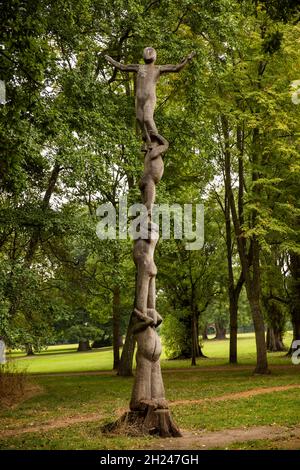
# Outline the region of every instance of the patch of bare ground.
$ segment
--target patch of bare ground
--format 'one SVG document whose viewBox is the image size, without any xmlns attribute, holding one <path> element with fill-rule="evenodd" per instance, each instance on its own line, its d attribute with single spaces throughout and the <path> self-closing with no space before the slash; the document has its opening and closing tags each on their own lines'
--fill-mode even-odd
<svg viewBox="0 0 300 470">
<path fill-rule="evenodd" d="M 289 437 L 283 438 L 278 438 L 277 440 L 273 441 L 272 442 L 272 449 L 277 450 L 300 450 L 300 429 L 294 429 Z"/>
<path fill-rule="evenodd" d="M 93 422 L 97 421 L 102 419 L 101 415 L 97 412 L 98 413 L 87 414 L 83 415 L 67 416 L 55 419 L 45 423 L 39 425 L 35 425 L 12 429 L 0 430 L 0 439 L 11 437 L 15 437 L 25 433 L 44 432 L 50 431 L 55 429 L 68 427 L 78 423 Z"/>
<path fill-rule="evenodd" d="M 267 387 L 256 388 L 248 390 L 235 393 L 228 394 L 215 397 L 209 397 L 196 400 L 178 400 L 169 402 L 169 406 L 186 405 L 195 404 L 199 404 L 207 402 L 217 402 L 231 400 L 237 400 L 245 398 L 249 398 L 254 396 L 276 392 L 286 391 L 292 389 L 299 389 L 300 385 L 292 384 L 290 385 Z"/>
<path fill-rule="evenodd" d="M 190 450 L 194 449 L 203 450 L 208 450 L 216 448 L 225 448 L 230 445 L 240 442 L 244 442 L 256 440 L 269 440 L 273 441 L 278 440 L 284 441 L 285 439 L 287 444 L 289 439 L 293 439 L 294 444 L 296 441 L 300 442 L 300 427 L 289 428 L 278 426 L 254 426 L 256 427 L 229 429 L 211 432 L 204 431 L 194 432 L 183 431 L 183 437 L 154 441 L 151 447 L 147 447 L 148 449 L 163 450 Z"/>
</svg>

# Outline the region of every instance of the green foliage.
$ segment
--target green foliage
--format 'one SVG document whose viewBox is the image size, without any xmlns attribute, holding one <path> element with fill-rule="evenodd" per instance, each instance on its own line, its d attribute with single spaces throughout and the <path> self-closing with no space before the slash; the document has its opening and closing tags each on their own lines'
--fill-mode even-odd
<svg viewBox="0 0 300 470">
<path fill-rule="evenodd" d="M 66 339 L 71 342 L 78 341 L 76 342 L 83 341 L 88 341 L 93 340 L 100 336 L 102 332 L 102 330 L 91 325 L 76 325 L 72 326 L 66 331 L 64 335 L 65 339 Z"/>
<path fill-rule="evenodd" d="M 178 241 L 162 241 L 157 251 L 159 308 L 166 320 L 163 330 L 170 351 L 175 354 L 188 339 L 189 324 L 179 319 L 190 319 L 193 311 L 203 321 L 220 317 L 228 324 L 227 275 L 224 210 L 215 206 L 224 200 L 224 148 L 226 141 L 230 147 L 234 197 L 237 201 L 239 191 L 237 175 L 241 159 L 243 164 L 243 214 L 242 233 L 248 248 L 255 237 L 267 258 L 275 244 L 286 261 L 289 253 L 299 253 L 299 107 L 292 102 L 290 84 L 299 78 L 299 13 L 298 2 L 289 0 L 255 1 L 250 0 L 190 1 L 103 0 L 64 1 L 15 0 L 0 5 L 2 23 L 0 59 L 0 77 L 6 84 L 6 104 L 0 108 L 1 159 L 0 164 L 0 332 L 11 346 L 21 346 L 30 343 L 37 349 L 61 337 L 74 322 L 80 323 L 80 312 L 85 311 L 85 323 L 111 334 L 113 291 L 119 286 L 121 294 L 121 332 L 125 334 L 134 296 L 134 272 L 130 241 L 100 241 L 95 234 L 97 205 L 110 201 L 118 211 L 119 195 L 127 195 L 129 203 L 139 201 L 138 180 L 142 171 L 140 138 L 137 134 L 134 117 L 134 79 L 131 74 L 116 72 L 105 62 L 105 53 L 127 63 L 141 61 L 141 51 L 148 44 L 158 49 L 158 63 L 178 62 L 193 49 L 197 56 L 182 73 L 162 77 L 157 89 L 156 121 L 161 133 L 170 141 L 170 147 L 165 159 L 164 179 L 158 187 L 157 202 L 162 203 L 204 203 L 206 207 L 205 224 L 206 240 L 203 250 L 187 253 Z M 240 304 L 240 322 L 249 322 L 247 300 L 243 292 Z M 290 273 L 276 275 L 276 291 L 281 291 L 283 281 L 291 284 Z M 235 279 L 239 276 L 240 269 L 235 242 L 232 247 Z M 225 116 L 228 123 L 228 136 L 223 137 L 222 120 Z M 262 289 L 269 290 L 270 276 L 265 276 Z M 238 132 L 242 133 L 242 153 L 237 141 Z"/>
</svg>

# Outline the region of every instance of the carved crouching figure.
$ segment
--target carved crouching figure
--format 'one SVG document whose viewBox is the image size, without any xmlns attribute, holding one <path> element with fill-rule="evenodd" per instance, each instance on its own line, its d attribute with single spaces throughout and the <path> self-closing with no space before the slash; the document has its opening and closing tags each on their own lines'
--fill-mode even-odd
<svg viewBox="0 0 300 470">
<path fill-rule="evenodd" d="M 167 151 L 169 145 L 167 141 L 164 137 L 160 136 L 160 142 L 152 137 L 152 146 L 147 151 L 145 155 L 144 164 L 144 172 L 139 184 L 140 189 L 142 194 L 142 200 L 143 204 L 147 207 L 148 214 L 151 214 L 153 205 L 155 201 L 156 193 L 156 186 L 160 181 L 163 175 L 164 169 L 164 165 L 162 157 L 162 154 Z"/>
<path fill-rule="evenodd" d="M 169 408 L 165 399 L 165 392 L 161 372 L 160 361 L 159 361 L 162 350 L 160 339 L 155 329 L 162 321 L 161 317 L 155 309 L 147 309 L 147 315 L 140 315 L 139 311 L 135 308 L 134 312 L 136 316 L 137 320 L 135 333 L 138 347 L 136 357 L 136 367 L 135 380 L 131 398 L 130 407 L 131 411 L 140 411 L 146 409 L 150 404 L 156 408 Z"/>
<path fill-rule="evenodd" d="M 136 307 L 134 310 L 134 324 L 133 331 L 136 337 L 138 347 L 136 357 L 137 364 L 134 385 L 130 405 L 131 411 L 144 410 L 150 404 L 158 408 L 167 408 L 163 383 L 162 379 L 159 359 L 162 351 L 160 339 L 156 331 L 156 327 L 161 323 L 162 319 L 155 307 L 155 299 L 156 295 L 155 282 L 155 278 L 157 270 L 154 261 L 154 252 L 158 239 L 158 228 L 153 222 L 146 222 L 147 225 L 141 231 L 141 237 L 135 241 L 133 255 L 137 270 L 136 303 Z"/>
</svg>

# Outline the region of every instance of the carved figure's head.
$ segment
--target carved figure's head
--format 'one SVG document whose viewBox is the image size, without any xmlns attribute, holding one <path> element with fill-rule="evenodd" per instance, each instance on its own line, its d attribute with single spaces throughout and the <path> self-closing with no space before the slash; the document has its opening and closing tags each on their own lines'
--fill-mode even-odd
<svg viewBox="0 0 300 470">
<path fill-rule="evenodd" d="M 146 47 L 143 52 L 143 57 L 146 64 L 153 63 L 156 61 L 156 51 L 154 48 L 150 47 Z"/>
</svg>

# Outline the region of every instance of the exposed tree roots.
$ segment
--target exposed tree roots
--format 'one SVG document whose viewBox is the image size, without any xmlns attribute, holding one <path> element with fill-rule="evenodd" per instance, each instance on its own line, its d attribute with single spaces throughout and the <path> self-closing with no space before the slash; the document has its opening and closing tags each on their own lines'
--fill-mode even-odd
<svg viewBox="0 0 300 470">
<path fill-rule="evenodd" d="M 105 425 L 102 429 L 103 433 L 116 434 L 126 434 L 130 436 L 151 435 L 156 435 L 162 437 L 181 437 L 182 435 L 175 423 L 173 421 L 169 409 L 160 409 L 153 405 L 148 405 L 146 409 L 142 411 L 129 411 L 123 414 L 116 422 Z"/>
</svg>

